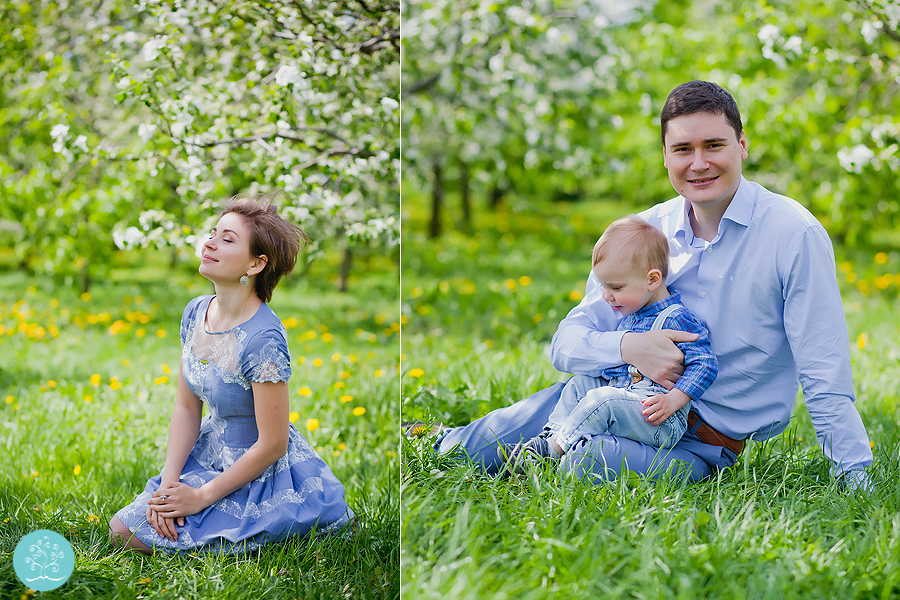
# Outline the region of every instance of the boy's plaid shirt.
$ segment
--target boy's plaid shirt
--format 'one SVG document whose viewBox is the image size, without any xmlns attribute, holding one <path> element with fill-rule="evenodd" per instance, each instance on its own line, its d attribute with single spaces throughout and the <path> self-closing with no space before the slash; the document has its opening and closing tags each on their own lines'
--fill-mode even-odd
<svg viewBox="0 0 900 600">
<path fill-rule="evenodd" d="M 675 387 L 685 392 L 694 400 L 699 399 L 716 378 L 718 371 L 717 360 L 711 349 L 708 331 L 696 315 L 681 304 L 679 293 L 670 291 L 670 296 L 624 317 L 618 326 L 618 330 L 640 333 L 650 331 L 657 315 L 668 306 L 676 304 L 681 307 L 666 318 L 663 328 L 696 333 L 701 336 L 694 342 L 684 342 L 676 344 L 684 354 L 685 371 L 677 382 Z M 601 376 L 608 379 L 629 375 L 627 364 L 604 370 Z"/>
</svg>

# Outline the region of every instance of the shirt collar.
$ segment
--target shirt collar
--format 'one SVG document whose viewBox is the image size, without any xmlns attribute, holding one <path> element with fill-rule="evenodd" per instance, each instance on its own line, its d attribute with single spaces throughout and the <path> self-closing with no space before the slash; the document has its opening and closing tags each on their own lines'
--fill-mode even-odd
<svg viewBox="0 0 900 600">
<path fill-rule="evenodd" d="M 752 187 L 746 179 L 742 176 L 737 189 L 722 218 L 743 226 L 749 226 L 752 217 L 755 200 L 752 191 Z M 682 197 L 682 209 L 679 213 L 674 232 L 675 237 L 679 237 L 691 244 L 695 236 L 690 225 L 689 213 L 691 208 L 690 201 Z"/>
</svg>

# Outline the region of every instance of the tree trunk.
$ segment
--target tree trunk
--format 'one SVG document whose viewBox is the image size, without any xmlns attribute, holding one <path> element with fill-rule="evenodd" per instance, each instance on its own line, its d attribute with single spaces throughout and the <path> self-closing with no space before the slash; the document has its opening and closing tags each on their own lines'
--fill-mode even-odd
<svg viewBox="0 0 900 600">
<path fill-rule="evenodd" d="M 470 171 L 467 163 L 461 161 L 460 166 L 460 198 L 462 213 L 462 225 L 461 229 L 466 233 L 471 233 L 472 226 L 470 180 Z"/>
<path fill-rule="evenodd" d="M 93 281 L 90 276 L 89 271 L 87 263 L 82 272 L 82 277 L 81 294 L 88 293 Z"/>
<path fill-rule="evenodd" d="M 430 237 L 435 238 L 439 237 L 442 231 L 441 222 L 441 212 L 444 200 L 443 177 L 442 167 L 436 160 L 433 164 L 433 172 L 434 180 L 432 196 L 432 216 L 430 226 Z"/>
<path fill-rule="evenodd" d="M 352 261 L 352 254 L 349 247 L 344 250 L 344 252 L 341 266 L 340 281 L 340 286 L 339 291 L 343 293 L 347 291 L 347 281 L 350 272 Z"/>
<path fill-rule="evenodd" d="M 500 187 L 499 185 L 495 185 L 492 189 L 489 199 L 489 207 L 493 212 L 497 209 L 499 205 L 502 201 L 505 194 L 505 190 Z"/>
</svg>

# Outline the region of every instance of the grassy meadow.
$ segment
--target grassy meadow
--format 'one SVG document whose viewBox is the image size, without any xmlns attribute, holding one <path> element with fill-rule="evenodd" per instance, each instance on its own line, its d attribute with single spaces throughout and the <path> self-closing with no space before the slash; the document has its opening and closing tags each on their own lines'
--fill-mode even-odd
<svg viewBox="0 0 900 600">
<path fill-rule="evenodd" d="M 896 309 L 900 290 L 900 250 L 887 246 L 864 251 L 835 250 L 850 335 L 857 403 L 873 444 L 872 493 L 843 492 L 834 482 L 801 399 L 792 424 L 781 436 L 765 443 L 751 443 L 736 465 L 707 483 L 687 484 L 669 480 L 650 482 L 633 475 L 597 486 L 535 470 L 521 477 L 492 478 L 454 456 L 435 456 L 426 440 L 404 441 L 402 450 L 401 583 L 405 599 L 598 598 L 842 598 L 900 598 L 900 489 L 897 484 L 900 431 L 896 383 L 900 377 L 900 316 Z M 436 241 L 427 239 L 427 199 L 407 192 L 405 187 L 402 269 L 403 353 L 402 418 L 435 419 L 449 425 L 463 424 L 495 408 L 505 406 L 567 377 L 549 366 L 547 348 L 559 321 L 581 299 L 593 244 L 610 220 L 637 209 L 603 202 L 550 204 L 518 198 L 495 214 L 479 209 L 471 237 L 451 231 Z"/>
<path fill-rule="evenodd" d="M 157 554 L 151 557 L 115 549 L 107 539 L 107 522 L 117 510 L 131 501 L 163 464 L 180 357 L 179 325 L 182 309 L 192 297 L 212 292 L 212 285 L 197 273 L 195 261 L 187 259 L 171 270 L 168 255 L 149 252 L 122 254 L 109 278 L 94 285 L 87 294 L 9 269 L 0 272 L 0 594 L 0 598 L 213 598 L 319 599 L 399 597 L 399 449 L 397 445 L 399 342 L 397 262 L 379 257 L 359 258 L 347 293 L 336 292 L 337 260 L 315 262 L 309 272 L 284 281 L 275 292 L 271 305 L 287 327 L 292 360 L 291 419 L 344 483 L 348 503 L 358 516 L 354 535 L 344 538 L 295 539 L 237 557 Z M 76 569 L 67 583 L 54 591 L 32 593 L 15 576 L 11 556 L 20 537 L 41 528 L 65 534 L 76 552 Z"/>
</svg>

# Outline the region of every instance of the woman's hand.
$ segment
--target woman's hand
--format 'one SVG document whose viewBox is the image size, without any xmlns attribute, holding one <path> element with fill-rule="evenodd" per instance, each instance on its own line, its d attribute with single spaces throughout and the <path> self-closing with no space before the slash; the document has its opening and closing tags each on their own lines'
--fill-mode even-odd
<svg viewBox="0 0 900 600">
<path fill-rule="evenodd" d="M 180 525 L 183 524 L 183 517 L 195 514 L 210 505 L 204 492 L 187 484 L 178 482 L 172 482 L 163 485 L 154 493 L 149 501 L 148 509 L 158 515 L 169 519 L 182 517 Z"/>
<path fill-rule="evenodd" d="M 160 536 L 173 541 L 177 541 L 178 535 L 174 525 L 183 527 L 185 523 L 184 517 L 170 518 L 161 516 L 159 512 L 151 510 L 149 503 L 146 513 L 146 520 Z"/>
</svg>

